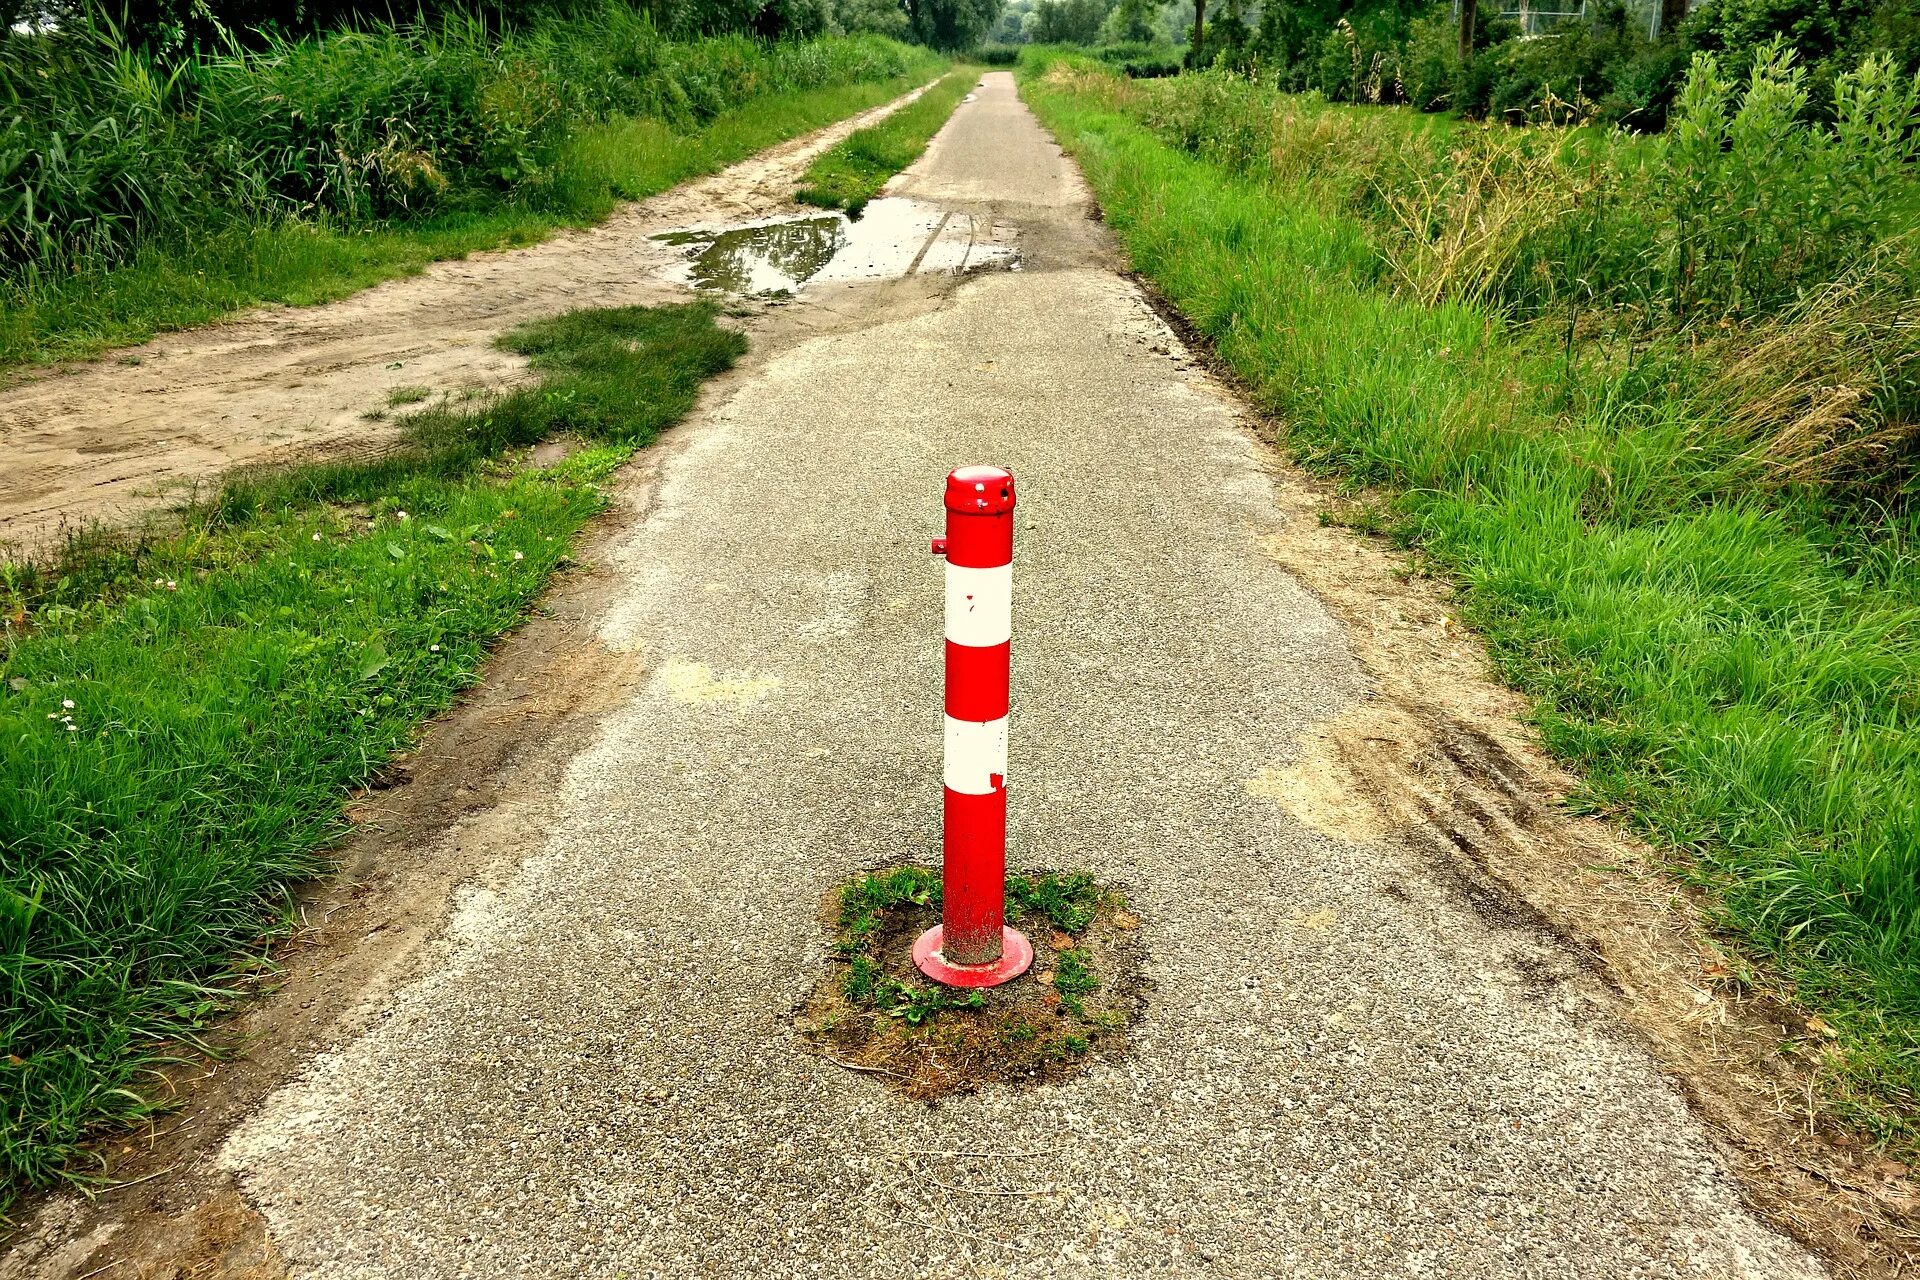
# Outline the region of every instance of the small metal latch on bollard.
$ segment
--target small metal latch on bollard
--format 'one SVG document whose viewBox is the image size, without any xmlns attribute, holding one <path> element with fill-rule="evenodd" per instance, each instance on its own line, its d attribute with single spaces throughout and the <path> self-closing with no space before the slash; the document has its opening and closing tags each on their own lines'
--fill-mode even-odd
<svg viewBox="0 0 1920 1280">
<path fill-rule="evenodd" d="M 931 552 L 946 557 L 943 878 L 943 919 L 915 941 L 913 961 L 930 978 L 953 987 L 992 987 L 1017 978 L 1033 963 L 1029 939 L 1005 924 L 1007 730 L 1010 705 L 1011 574 L 1015 499 L 1012 473 L 992 466 L 965 466 L 952 471 L 945 486 L 946 536 L 932 540 Z"/>
</svg>

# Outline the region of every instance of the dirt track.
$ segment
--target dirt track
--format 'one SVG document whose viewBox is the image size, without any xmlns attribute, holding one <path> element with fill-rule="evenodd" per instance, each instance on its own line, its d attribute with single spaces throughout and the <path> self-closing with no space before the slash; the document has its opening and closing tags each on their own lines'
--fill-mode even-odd
<svg viewBox="0 0 1920 1280">
<path fill-rule="evenodd" d="M 1325 499 L 1267 448 L 1252 420 L 1125 279 L 1076 175 L 995 76 L 897 187 L 1018 242 L 1022 272 L 842 287 L 750 320 L 754 354 L 627 475 L 589 574 L 561 582 L 548 617 L 504 649 L 479 694 L 423 746 L 409 785 L 371 800 L 341 883 L 326 890 L 283 995 L 254 1007 L 242 1028 L 267 1037 L 250 1060 L 188 1088 L 187 1128 L 123 1159 L 124 1174 L 166 1173 L 98 1207 L 52 1202 L 0 1276 L 548 1274 L 1210 1276 L 1892 1276 L 1912 1249 L 1905 1177 L 1806 1136 L 1779 1010 L 1729 995 L 1689 905 L 1629 841 L 1561 812 L 1563 789 L 1436 585 L 1404 578 L 1394 557 L 1314 519 Z M 813 903 L 836 879 L 886 858 L 936 856 L 938 582 L 924 552 L 946 464 L 1010 460 L 1024 485 L 1015 622 L 1015 860 L 1087 867 L 1130 886 L 1155 984 L 1134 1056 L 1055 1088 L 987 1091 L 930 1110 L 809 1055 L 787 1018 L 820 967 Z"/>
<path fill-rule="evenodd" d="M 525 361 L 491 346 L 495 337 L 517 323 L 583 306 L 619 306 L 682 299 L 685 295 L 660 273 L 680 252 L 650 236 L 701 222 L 732 222 L 789 210 L 798 178 L 813 158 L 851 132 L 918 97 L 917 92 L 621 210 L 595 228 L 561 233 L 537 246 L 445 262 L 322 308 L 264 307 L 230 323 L 168 335 L 90 363 L 67 366 L 0 391 L 0 550 L 35 551 L 65 524 L 128 522 L 237 465 L 375 452 L 390 440 L 393 428 L 366 415 L 383 410 L 398 387 L 426 387 L 450 393 L 505 385 L 520 377 Z"/>
</svg>

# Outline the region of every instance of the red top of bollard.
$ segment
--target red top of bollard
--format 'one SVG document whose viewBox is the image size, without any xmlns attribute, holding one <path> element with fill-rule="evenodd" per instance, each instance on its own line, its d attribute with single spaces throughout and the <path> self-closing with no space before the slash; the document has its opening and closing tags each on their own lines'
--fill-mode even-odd
<svg viewBox="0 0 1920 1280">
<path fill-rule="evenodd" d="M 960 467 L 951 472 L 947 480 L 944 504 L 949 511 L 974 515 L 1001 515 L 1010 512 L 1015 506 L 1014 479 L 1009 471 L 993 466 L 976 465 Z"/>
</svg>

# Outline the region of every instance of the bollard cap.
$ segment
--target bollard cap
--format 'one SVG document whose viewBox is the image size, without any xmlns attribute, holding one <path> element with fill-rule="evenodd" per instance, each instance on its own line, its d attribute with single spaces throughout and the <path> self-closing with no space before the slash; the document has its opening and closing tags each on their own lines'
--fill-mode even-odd
<svg viewBox="0 0 1920 1280">
<path fill-rule="evenodd" d="M 973 515 L 1002 515 L 1012 511 L 1015 505 L 1014 480 L 1010 472 L 999 467 L 976 465 L 960 467 L 951 472 L 947 480 L 944 505 L 948 511 Z"/>
</svg>

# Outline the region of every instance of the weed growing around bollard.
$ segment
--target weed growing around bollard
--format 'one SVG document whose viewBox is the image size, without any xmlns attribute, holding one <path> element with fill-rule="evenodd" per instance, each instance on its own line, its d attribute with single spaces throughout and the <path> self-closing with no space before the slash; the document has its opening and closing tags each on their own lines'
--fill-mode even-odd
<svg viewBox="0 0 1920 1280">
<path fill-rule="evenodd" d="M 941 917 L 941 882 L 937 870 L 899 865 L 862 876 L 827 895 L 822 915 L 831 935 L 830 971 L 802 1004 L 796 1025 L 828 1058 L 849 1067 L 886 1076 L 911 1097 L 934 1098 L 991 1080 L 1041 1082 L 1073 1074 L 1094 1059 L 1124 1051 L 1126 1030 L 1141 1015 L 1145 996 L 1138 918 L 1129 912 L 1124 894 L 1084 873 L 1039 872 L 1008 877 L 1007 918 L 1033 941 L 1036 959 L 1028 974 L 1000 988 L 966 991 L 940 986 L 921 975 L 911 960 L 912 941 Z"/>
</svg>

